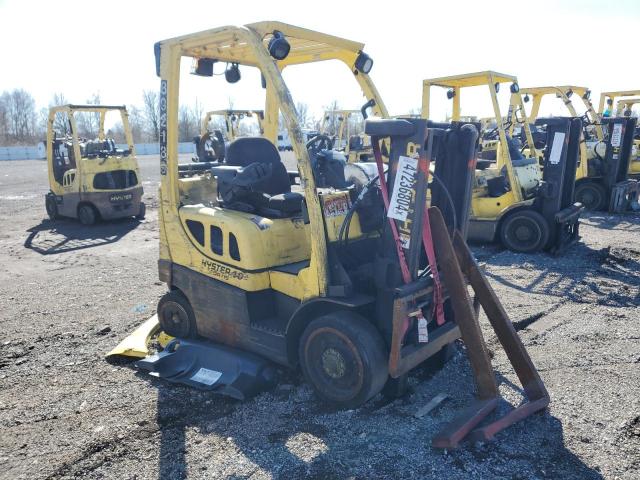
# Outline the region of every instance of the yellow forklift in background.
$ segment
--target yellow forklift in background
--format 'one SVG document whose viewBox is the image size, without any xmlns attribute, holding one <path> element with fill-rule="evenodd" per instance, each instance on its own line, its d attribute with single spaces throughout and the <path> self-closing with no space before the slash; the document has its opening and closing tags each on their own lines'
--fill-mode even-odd
<svg viewBox="0 0 640 480">
<path fill-rule="evenodd" d="M 630 90 L 626 91 L 616 91 L 602 92 L 600 96 L 598 112 L 603 117 L 612 115 L 621 116 L 632 116 L 632 107 L 639 102 L 640 90 Z M 634 137 L 634 151 L 632 154 L 629 169 L 629 176 L 634 179 L 640 181 L 640 125 L 636 122 L 636 131 Z M 615 114 L 613 109 L 616 99 L 618 102 L 616 107 Z"/>
<path fill-rule="evenodd" d="M 199 162 L 224 161 L 224 157 L 226 145 L 240 136 L 241 136 L 241 122 L 246 119 L 255 119 L 257 123 L 256 130 L 251 133 L 256 136 L 260 136 L 264 134 L 263 122 L 264 122 L 264 112 L 260 110 L 251 110 L 229 109 L 225 110 L 208 111 L 202 121 L 200 135 L 194 138 L 194 143 L 196 156 L 192 161 Z M 211 121 L 217 122 L 212 128 Z"/>
<path fill-rule="evenodd" d="M 366 162 L 371 162 L 373 158 L 372 148 L 367 138 L 364 134 L 364 118 L 363 113 L 359 110 L 342 110 L 329 110 L 324 112 L 323 118 L 320 127 L 320 133 L 328 135 L 333 137 L 333 147 L 339 151 L 343 151 L 346 156 L 349 163 Z"/>
<path fill-rule="evenodd" d="M 496 128 L 482 133 L 481 149 L 476 168 L 468 233 L 468 239 L 481 242 L 500 242 L 510 250 L 528 253 L 546 249 L 556 254 L 578 239 L 579 216 L 583 206 L 573 203 L 573 186 L 579 151 L 580 120 L 560 117 L 537 120 L 536 124 L 545 128 L 545 148 L 539 153 L 535 147 L 529 124 L 525 122 L 522 128 L 529 148 L 525 150 L 519 141 L 507 134 L 514 121 L 514 107 L 510 106 L 505 117 L 501 111 L 497 95 L 501 85 L 508 84 L 511 94 L 518 94 L 519 88 L 516 77 L 490 71 L 424 80 L 422 117 L 431 120 L 431 125 L 438 125 L 431 117 L 431 87 L 445 88 L 447 98 L 452 101 L 452 123 L 461 122 L 461 91 L 466 88 L 486 87 L 491 100 Z M 538 156 L 543 157 L 544 171 L 539 167 Z M 520 102 L 516 107 L 523 109 Z"/>
<path fill-rule="evenodd" d="M 550 400 L 541 380 L 500 303 L 454 224 L 447 224 L 432 195 L 432 208 L 426 209 L 430 157 L 452 170 L 446 178 L 470 186 L 478 133 L 472 125 L 453 131 L 428 126 L 424 119 L 368 119 L 364 131 L 371 137 L 378 176 L 363 183 L 346 181 L 347 159 L 337 151 L 320 162 L 328 136 L 320 135 L 306 142 L 282 69 L 314 61 L 339 60 L 353 73 L 369 103 L 378 95 L 368 74 L 373 63 L 360 43 L 277 22 L 263 22 L 240 27 L 223 27 L 159 42 L 155 47 L 157 72 L 160 77 L 160 242 L 159 277 L 169 288 L 158 304 L 159 328 L 174 337 L 163 350 L 137 362 L 137 366 L 167 380 L 246 399 L 274 382 L 273 363 L 300 370 L 322 400 L 343 408 L 356 408 L 418 365 L 441 354 L 457 337 L 463 337 L 477 383 L 478 400 L 456 421 L 432 441 L 435 447 L 454 448 L 466 436 L 486 441 L 502 429 L 546 407 Z M 180 62 L 184 57 L 193 59 L 196 75 L 211 76 L 213 61 L 260 69 L 266 84 L 265 137 L 238 138 L 229 145 L 224 162 L 213 162 L 208 171 L 194 177 L 216 190 L 210 198 L 192 199 L 193 179 L 180 176 L 177 134 Z M 528 400 L 494 422 L 471 431 L 499 404 L 499 394 L 487 349 L 466 287 L 469 281 L 523 383 Z M 291 138 L 298 168 L 294 175 L 286 171 L 275 145 L 280 113 Z M 445 200 L 458 212 L 460 224 L 466 223 L 463 198 Z M 384 170 L 380 142 L 389 141 L 388 176 Z M 380 98 L 372 107 L 386 115 Z M 444 179 L 443 189 L 452 185 Z"/>
<path fill-rule="evenodd" d="M 634 180 L 628 180 L 633 149 L 633 137 L 636 126 L 636 119 L 620 117 L 600 117 L 593 107 L 590 98 L 591 93 L 588 88 L 574 85 L 559 86 L 521 88 L 519 93 L 512 95 L 512 106 L 514 110 L 516 121 L 510 126 L 509 133 L 513 134 L 516 127 L 521 127 L 525 123 L 533 126 L 538 117 L 542 101 L 546 98 L 556 98 L 564 104 L 568 114 L 582 119 L 583 129 L 580 145 L 580 160 L 576 173 L 575 200 L 583 204 L 587 210 L 608 210 L 612 212 L 623 212 L 637 203 L 638 183 Z M 545 132 L 538 132 L 534 125 L 533 137 L 538 147 L 545 147 Z M 523 104 L 530 104 L 529 113 L 518 107 Z M 576 107 L 576 101 L 581 104 L 580 113 Z M 521 133 L 520 138 L 526 143 L 526 138 Z"/>
<path fill-rule="evenodd" d="M 76 218 L 84 225 L 91 225 L 100 220 L 106 220 L 128 217 L 145 218 L 145 205 L 142 201 L 143 189 L 126 108 L 122 106 L 78 105 L 69 104 L 50 108 L 48 119 L 46 151 L 50 192 L 45 195 L 45 205 L 48 216 L 53 220 L 63 217 Z M 120 116 L 127 145 L 126 149 L 118 149 L 113 138 L 108 138 L 105 133 L 105 117 L 110 112 L 117 112 Z M 96 115 L 98 123 L 98 137 L 94 139 L 79 138 L 77 115 Z M 54 125 L 69 125 L 65 132 L 56 132 Z"/>
</svg>

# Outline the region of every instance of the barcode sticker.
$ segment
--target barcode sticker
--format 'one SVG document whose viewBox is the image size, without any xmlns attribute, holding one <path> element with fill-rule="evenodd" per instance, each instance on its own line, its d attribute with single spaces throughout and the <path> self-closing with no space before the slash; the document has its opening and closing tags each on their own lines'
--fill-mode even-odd
<svg viewBox="0 0 640 480">
<path fill-rule="evenodd" d="M 622 142 L 622 123 L 618 123 L 613 125 L 613 131 L 611 137 L 611 143 L 612 147 L 620 147 Z"/>
<path fill-rule="evenodd" d="M 394 185 L 387 215 L 390 218 L 404 222 L 407 218 L 413 197 L 417 171 L 417 159 L 404 156 L 399 157 L 397 172 L 394 181 Z"/>
<path fill-rule="evenodd" d="M 555 165 L 559 163 L 561 158 L 565 137 L 565 133 L 561 132 L 556 132 L 553 140 L 550 154 L 549 159 L 549 163 Z"/>
<path fill-rule="evenodd" d="M 222 372 L 215 371 L 205 368 L 200 368 L 190 379 L 194 381 L 203 384 L 211 386 L 222 376 Z"/>
</svg>

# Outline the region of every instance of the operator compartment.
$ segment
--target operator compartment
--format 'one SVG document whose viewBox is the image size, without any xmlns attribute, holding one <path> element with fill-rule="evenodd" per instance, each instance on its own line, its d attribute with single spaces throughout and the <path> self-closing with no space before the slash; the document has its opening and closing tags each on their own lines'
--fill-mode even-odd
<svg viewBox="0 0 640 480">
<path fill-rule="evenodd" d="M 310 256 L 309 236 L 303 218 L 303 194 L 292 191 L 291 180 L 275 146 L 267 139 L 260 137 L 243 137 L 230 142 L 224 163 L 220 161 L 210 168 L 210 173 L 179 179 L 181 199 L 180 217 L 191 242 L 206 256 L 249 271 L 261 270 L 307 260 Z"/>
</svg>

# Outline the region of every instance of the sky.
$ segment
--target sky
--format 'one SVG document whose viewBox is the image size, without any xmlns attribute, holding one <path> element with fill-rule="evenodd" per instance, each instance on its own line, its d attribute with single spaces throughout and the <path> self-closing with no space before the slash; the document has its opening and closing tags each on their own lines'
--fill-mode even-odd
<svg viewBox="0 0 640 480">
<path fill-rule="evenodd" d="M 445 2 L 417 1 L 394 2 L 327 0 L 321 2 L 252 0 L 227 2 L 191 0 L 169 1 L 69 1 L 0 0 L 0 92 L 21 87 L 33 94 L 39 107 L 47 106 L 54 92 L 61 92 L 73 103 L 83 103 L 97 91 L 105 104 L 141 104 L 142 89 L 158 89 L 152 46 L 156 41 L 219 26 L 267 20 L 277 20 L 362 42 L 375 63 L 371 75 L 392 116 L 421 108 L 422 79 L 485 70 L 517 75 L 521 86 L 575 84 L 591 87 L 596 101 L 600 91 L 640 88 L 634 50 L 640 25 L 640 2 L 635 0 L 540 0 L 532 2 L 463 0 Z M 319 64 L 293 67 L 284 74 L 295 101 L 308 104 L 313 115 L 320 116 L 322 109 L 336 99 L 342 108 L 358 108 L 365 102 L 349 70 L 341 64 Z M 259 75 L 247 67 L 239 84 L 227 85 L 221 77 L 190 79 L 181 92 L 181 101 L 188 104 L 197 98 L 205 109 L 228 108 L 230 99 L 236 108 L 261 109 L 265 93 L 260 89 Z M 478 92 L 462 98 L 462 114 L 485 116 L 491 111 L 488 96 Z M 447 104 L 444 92 L 433 100 L 433 116 L 444 118 Z M 550 100 L 541 113 L 562 114 L 562 104 Z"/>
</svg>

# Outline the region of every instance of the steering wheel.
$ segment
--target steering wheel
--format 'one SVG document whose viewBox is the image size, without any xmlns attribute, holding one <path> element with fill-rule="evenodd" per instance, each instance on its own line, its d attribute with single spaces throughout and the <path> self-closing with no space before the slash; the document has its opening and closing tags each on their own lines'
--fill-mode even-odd
<svg viewBox="0 0 640 480">
<path fill-rule="evenodd" d="M 314 137 L 306 143 L 306 147 L 311 154 L 315 155 L 322 150 L 331 150 L 333 146 L 333 139 L 327 135 L 319 134 Z"/>
</svg>

